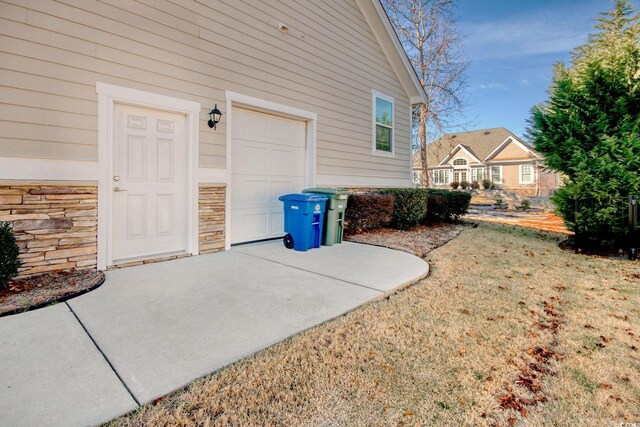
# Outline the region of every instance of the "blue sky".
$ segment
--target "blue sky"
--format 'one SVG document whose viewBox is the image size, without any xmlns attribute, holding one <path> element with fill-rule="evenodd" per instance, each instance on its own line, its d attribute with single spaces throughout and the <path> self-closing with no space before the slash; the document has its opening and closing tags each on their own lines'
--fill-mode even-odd
<svg viewBox="0 0 640 427">
<path fill-rule="evenodd" d="M 569 63 L 571 49 L 587 42 L 588 34 L 593 32 L 594 20 L 599 14 L 613 9 L 613 3 L 606 0 L 458 0 L 458 28 L 465 36 L 464 49 L 470 64 L 468 75 L 469 86 L 467 93 L 470 103 L 462 120 L 470 122 L 464 130 L 498 127 L 505 127 L 520 137 L 524 134 L 531 108 L 547 98 L 547 91 L 551 82 L 553 64 L 559 61 Z M 640 0 L 633 0 L 632 4 L 637 8 Z"/>
</svg>

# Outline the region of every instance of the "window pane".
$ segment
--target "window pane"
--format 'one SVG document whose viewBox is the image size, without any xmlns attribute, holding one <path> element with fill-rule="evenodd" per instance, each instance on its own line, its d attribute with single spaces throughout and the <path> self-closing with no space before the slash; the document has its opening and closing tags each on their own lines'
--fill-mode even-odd
<svg viewBox="0 0 640 427">
<path fill-rule="evenodd" d="M 376 123 L 383 124 L 391 127 L 393 124 L 393 118 L 392 103 L 382 99 L 376 97 Z"/>
<path fill-rule="evenodd" d="M 391 138 L 391 129 L 382 126 L 376 125 L 376 150 L 383 151 L 391 152 L 392 143 Z"/>
<path fill-rule="evenodd" d="M 492 166 L 491 169 L 491 177 L 493 182 L 501 182 L 501 177 L 500 173 L 501 171 L 499 166 Z"/>
<path fill-rule="evenodd" d="M 532 182 L 532 176 L 531 165 L 522 165 L 521 169 L 522 173 L 521 180 L 524 183 Z"/>
<path fill-rule="evenodd" d="M 453 165 L 466 165 L 467 163 L 468 162 L 464 159 L 456 159 L 455 161 L 454 159 Z"/>
<path fill-rule="evenodd" d="M 476 170 L 477 174 L 477 181 L 482 181 L 484 178 L 484 170 L 482 169 L 478 169 Z"/>
</svg>

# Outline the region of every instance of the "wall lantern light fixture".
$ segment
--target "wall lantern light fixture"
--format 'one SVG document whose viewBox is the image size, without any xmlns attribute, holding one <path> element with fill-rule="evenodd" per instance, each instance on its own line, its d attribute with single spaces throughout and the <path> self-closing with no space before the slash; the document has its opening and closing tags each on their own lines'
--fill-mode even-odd
<svg viewBox="0 0 640 427">
<path fill-rule="evenodd" d="M 210 118 L 208 122 L 208 126 L 211 128 L 216 129 L 216 126 L 219 122 L 221 118 L 222 114 L 222 112 L 217 108 L 217 104 L 215 104 L 214 109 L 213 109 L 209 112 Z"/>
</svg>

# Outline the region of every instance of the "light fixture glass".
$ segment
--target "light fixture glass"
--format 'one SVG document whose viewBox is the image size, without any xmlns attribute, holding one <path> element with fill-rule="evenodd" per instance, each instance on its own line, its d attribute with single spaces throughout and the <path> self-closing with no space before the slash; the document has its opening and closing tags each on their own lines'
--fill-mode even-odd
<svg viewBox="0 0 640 427">
<path fill-rule="evenodd" d="M 208 126 L 211 128 L 216 129 L 216 126 L 219 122 L 221 118 L 222 114 L 222 112 L 217 108 L 217 104 L 215 104 L 214 109 L 213 109 L 209 112 L 210 118 L 208 122 Z"/>
</svg>

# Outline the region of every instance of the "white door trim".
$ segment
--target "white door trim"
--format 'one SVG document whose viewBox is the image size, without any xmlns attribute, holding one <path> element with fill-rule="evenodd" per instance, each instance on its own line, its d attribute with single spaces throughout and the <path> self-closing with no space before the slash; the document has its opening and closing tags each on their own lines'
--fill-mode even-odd
<svg viewBox="0 0 640 427">
<path fill-rule="evenodd" d="M 305 150 L 306 154 L 305 163 L 305 187 L 315 187 L 316 169 L 317 118 L 317 113 L 303 110 L 226 90 L 225 92 L 226 104 L 226 177 L 227 187 L 225 205 L 225 250 L 231 249 L 231 205 L 232 157 L 233 153 L 232 144 L 232 107 L 253 107 L 259 111 L 292 118 L 307 122 Z"/>
<path fill-rule="evenodd" d="M 201 109 L 200 103 L 109 84 L 97 81 L 96 90 L 98 97 L 98 239 L 98 248 L 97 267 L 102 270 L 112 265 L 113 261 L 112 250 L 112 210 L 113 182 L 111 174 L 113 169 L 114 103 L 118 103 L 163 110 L 186 115 L 186 134 L 188 151 L 187 156 L 187 185 L 189 190 L 186 198 L 188 231 L 186 251 L 194 255 L 198 255 L 198 165 L 199 143 L 199 120 Z"/>
</svg>

